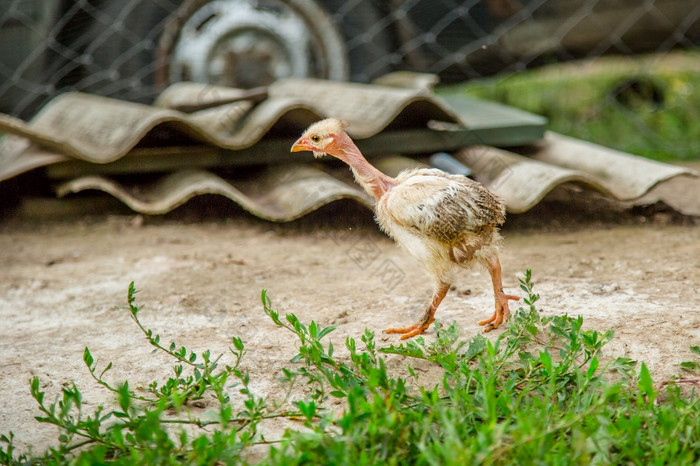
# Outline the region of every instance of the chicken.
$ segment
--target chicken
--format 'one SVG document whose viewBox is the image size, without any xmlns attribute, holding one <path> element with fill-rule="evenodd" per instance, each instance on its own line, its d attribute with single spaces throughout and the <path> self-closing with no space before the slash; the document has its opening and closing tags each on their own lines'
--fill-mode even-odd
<svg viewBox="0 0 700 466">
<path fill-rule="evenodd" d="M 395 178 L 387 176 L 369 163 L 345 131 L 345 123 L 332 117 L 312 124 L 293 145 L 291 151 L 313 151 L 315 158 L 330 154 L 349 165 L 357 182 L 374 198 L 376 219 L 382 230 L 418 260 L 433 278 L 434 288 L 432 299 L 418 322 L 407 327 L 389 328 L 385 332 L 401 334 L 401 340 L 421 334 L 434 321 L 436 311 L 450 288 L 456 270 L 475 262 L 485 265 L 491 275 L 495 299 L 495 311 L 491 317 L 478 323 L 488 331 L 498 328 L 509 316 L 509 300 L 519 300 L 518 296 L 504 294 L 498 252 L 501 239 L 498 228 L 505 221 L 505 208 L 502 202 L 481 184 L 459 175 L 451 175 L 437 169 L 417 169 L 404 171 Z"/>
</svg>

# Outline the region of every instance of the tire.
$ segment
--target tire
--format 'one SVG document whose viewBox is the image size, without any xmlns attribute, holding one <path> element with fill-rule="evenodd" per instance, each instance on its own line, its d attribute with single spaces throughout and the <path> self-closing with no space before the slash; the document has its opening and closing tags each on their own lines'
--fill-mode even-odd
<svg viewBox="0 0 700 466">
<path fill-rule="evenodd" d="M 109 0 L 102 8 L 88 34 L 91 42 L 85 49 L 85 71 L 80 87 L 91 92 L 138 102 L 150 102 L 169 84 L 179 79 L 172 79 L 173 73 L 169 71 L 172 55 L 185 23 L 199 9 L 215 1 L 201 0 L 133 0 L 125 2 Z M 272 0 L 290 11 L 305 24 L 313 43 L 313 62 L 309 69 L 308 77 L 314 77 L 339 80 L 347 79 L 349 71 L 349 62 L 342 37 L 330 18 L 314 0 Z M 266 85 L 270 82 L 260 82 L 253 85 Z"/>
</svg>

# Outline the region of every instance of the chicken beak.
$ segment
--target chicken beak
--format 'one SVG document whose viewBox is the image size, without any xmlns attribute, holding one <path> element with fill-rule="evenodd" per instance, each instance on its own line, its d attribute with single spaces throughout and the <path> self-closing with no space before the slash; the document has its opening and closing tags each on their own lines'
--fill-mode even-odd
<svg viewBox="0 0 700 466">
<path fill-rule="evenodd" d="M 310 151 L 314 150 L 313 149 L 309 147 L 308 143 L 304 137 L 301 137 L 294 143 L 291 149 L 291 152 Z"/>
</svg>

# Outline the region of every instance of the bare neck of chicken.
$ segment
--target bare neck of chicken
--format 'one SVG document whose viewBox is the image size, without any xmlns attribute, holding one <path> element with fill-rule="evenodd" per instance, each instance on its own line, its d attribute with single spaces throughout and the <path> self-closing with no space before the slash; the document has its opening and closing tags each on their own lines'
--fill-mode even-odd
<svg viewBox="0 0 700 466">
<path fill-rule="evenodd" d="M 363 188 L 366 192 L 374 197 L 377 202 L 386 192 L 397 184 L 395 179 L 386 175 L 370 164 L 347 134 L 343 134 L 337 144 L 340 150 L 336 157 L 348 164 L 352 169 L 355 179 Z"/>
</svg>

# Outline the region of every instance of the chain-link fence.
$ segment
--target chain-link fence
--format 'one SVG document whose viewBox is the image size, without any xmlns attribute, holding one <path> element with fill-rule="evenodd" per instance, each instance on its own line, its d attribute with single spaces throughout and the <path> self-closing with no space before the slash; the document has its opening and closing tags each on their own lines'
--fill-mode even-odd
<svg viewBox="0 0 700 466">
<path fill-rule="evenodd" d="M 284 76 L 310 76 L 366 82 L 394 69 L 439 73 L 444 83 L 522 70 L 553 62 L 611 54 L 666 53 L 675 48 L 692 48 L 700 44 L 700 3 L 696 0 L 205 0 L 0 0 L 0 110 L 27 118 L 52 96 L 72 89 L 148 103 L 166 86 L 174 81 L 189 80 L 249 88 L 263 85 Z"/>
</svg>

